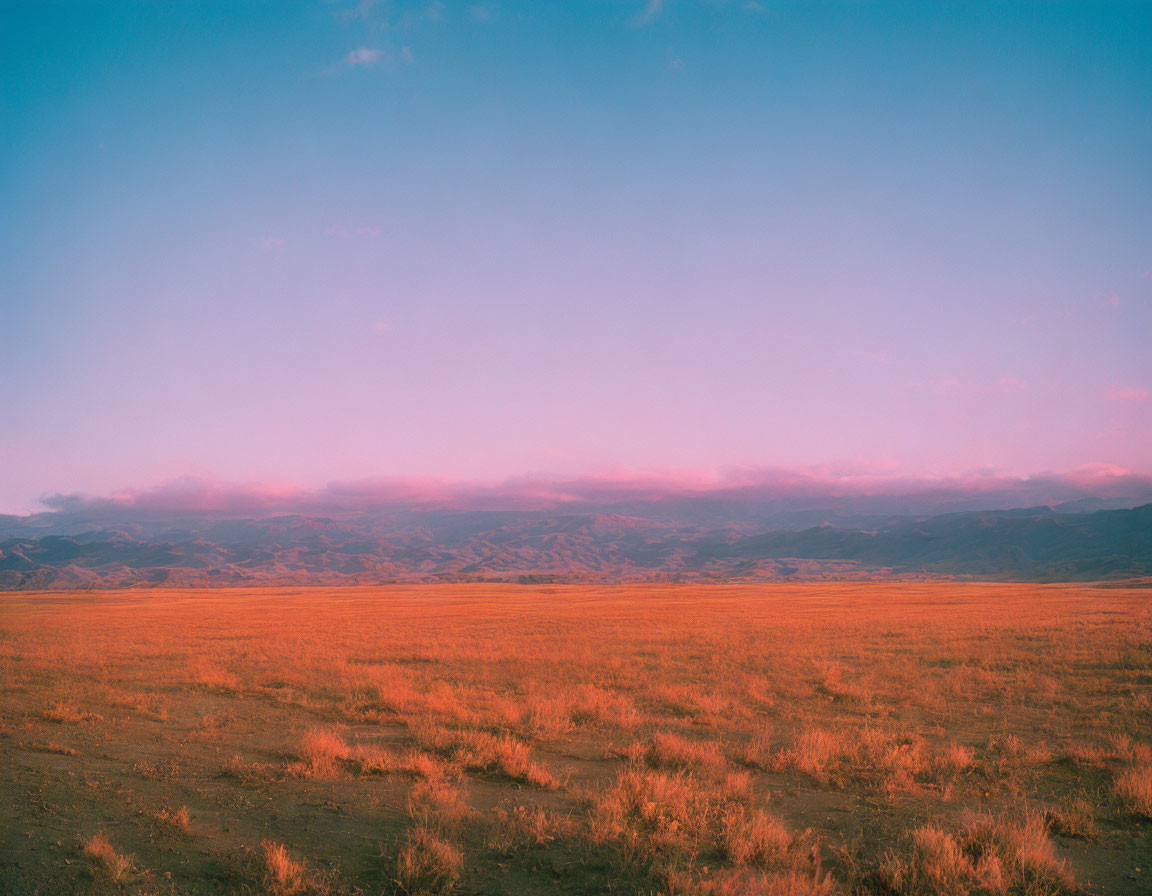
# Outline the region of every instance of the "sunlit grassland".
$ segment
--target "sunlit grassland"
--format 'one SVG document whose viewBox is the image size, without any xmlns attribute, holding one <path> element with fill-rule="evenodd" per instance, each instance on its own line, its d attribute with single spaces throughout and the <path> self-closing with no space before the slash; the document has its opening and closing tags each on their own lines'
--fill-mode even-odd
<svg viewBox="0 0 1152 896">
<path fill-rule="evenodd" d="M 16 893 L 498 893 L 789 894 L 1142 893 L 1152 887 L 1152 590 L 1058 586 L 865 583 L 785 586 L 475 586 L 0 594 L 0 890 Z"/>
</svg>

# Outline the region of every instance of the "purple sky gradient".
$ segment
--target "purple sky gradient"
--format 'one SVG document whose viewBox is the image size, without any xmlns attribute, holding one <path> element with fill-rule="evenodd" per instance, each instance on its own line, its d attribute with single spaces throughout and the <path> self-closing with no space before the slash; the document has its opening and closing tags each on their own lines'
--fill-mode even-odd
<svg viewBox="0 0 1152 896">
<path fill-rule="evenodd" d="M 672 480 L 719 481 L 748 469 L 846 469 L 897 480 L 944 477 L 956 482 L 1079 470 L 1152 472 L 1152 6 L 1131 4 L 662 3 L 315 4 L 3 4 L 0 15 L 0 513 L 35 511 L 46 494 L 135 492 L 187 476 L 314 493 L 333 482 L 417 480 L 495 482 L 531 474 L 558 482 L 647 471 Z"/>
</svg>

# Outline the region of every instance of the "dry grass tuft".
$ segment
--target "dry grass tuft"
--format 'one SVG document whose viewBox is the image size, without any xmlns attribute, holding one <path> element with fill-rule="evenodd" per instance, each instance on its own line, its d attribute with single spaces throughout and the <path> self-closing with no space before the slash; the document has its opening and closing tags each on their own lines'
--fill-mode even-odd
<svg viewBox="0 0 1152 896">
<path fill-rule="evenodd" d="M 187 807 L 182 807 L 174 811 L 167 808 L 161 809 L 157 816 L 157 821 L 162 830 L 172 833 L 188 834 L 191 829 L 191 820 Z"/>
<path fill-rule="evenodd" d="M 333 730 L 318 728 L 311 728 L 301 737 L 300 748 L 301 755 L 308 765 L 313 776 L 326 776 L 334 774 L 339 769 L 339 763 L 351 759 L 353 754 L 352 750 L 339 733 Z"/>
<path fill-rule="evenodd" d="M 420 824 L 409 833 L 406 844 L 400 850 L 397 861 L 397 886 L 408 896 L 420 896 L 450 892 L 458 881 L 463 860 L 460 850 L 433 830 Z"/>
<path fill-rule="evenodd" d="M 1052 833 L 1062 836 L 1088 840 L 1093 838 L 1098 834 L 1093 807 L 1083 796 L 1067 800 L 1058 806 L 1047 808 L 1044 817 Z"/>
<path fill-rule="evenodd" d="M 763 771 L 768 771 L 772 766 L 772 746 L 771 741 L 772 729 L 764 724 L 756 729 L 749 741 L 743 748 L 739 757 L 746 766 Z"/>
<path fill-rule="evenodd" d="M 722 796 L 726 801 L 747 803 L 752 799 L 753 793 L 752 776 L 746 771 L 727 772 L 721 787 Z"/>
<path fill-rule="evenodd" d="M 472 772 L 492 775 L 550 790 L 560 789 L 561 784 L 546 767 L 530 758 L 530 748 L 510 735 L 496 736 L 483 731 L 465 730 L 454 731 L 439 727 L 425 727 L 417 731 L 418 741 L 448 757 L 452 761 Z"/>
<path fill-rule="evenodd" d="M 194 688 L 227 695 L 238 695 L 241 690 L 241 683 L 238 677 L 218 664 L 204 658 L 190 666 L 188 673 L 189 681 Z"/>
<path fill-rule="evenodd" d="M 573 725 L 584 728 L 614 728 L 624 730 L 632 730 L 640 723 L 642 716 L 629 696 L 612 692 L 591 684 L 584 684 L 579 686 L 570 707 L 569 716 Z"/>
<path fill-rule="evenodd" d="M 882 868 L 883 881 L 896 893 L 950 896 L 961 896 L 977 888 L 1002 893 L 1005 889 L 1001 865 L 996 857 L 990 857 L 977 868 L 964 852 L 960 843 L 955 836 L 937 827 L 928 825 L 916 829 L 912 834 L 912 856 L 905 860 L 890 856 Z"/>
<path fill-rule="evenodd" d="M 407 811 L 410 817 L 427 825 L 432 825 L 434 821 L 442 826 L 452 826 L 470 816 L 472 812 L 463 788 L 456 784 L 441 779 L 417 780 L 407 799 Z"/>
<path fill-rule="evenodd" d="M 615 781 L 602 793 L 594 797 L 590 832 L 596 842 L 616 841 L 645 853 L 650 848 L 659 850 L 677 847 L 692 849 L 707 835 L 714 811 L 706 788 L 701 788 L 692 776 L 684 772 L 673 775 L 631 767 L 621 771 Z"/>
<path fill-rule="evenodd" d="M 869 702 L 871 698 L 870 692 L 857 681 L 846 678 L 843 666 L 839 663 L 833 663 L 828 668 L 823 678 L 817 686 L 817 691 L 830 698 L 835 702 L 842 702 L 854 704 L 863 704 Z"/>
<path fill-rule="evenodd" d="M 523 852 L 533 847 L 546 847 L 561 837 L 571 835 L 577 829 L 571 820 L 541 807 L 519 804 L 510 812 L 504 809 L 497 809 L 493 815 L 493 822 L 487 840 L 488 847 L 506 855 Z"/>
<path fill-rule="evenodd" d="M 790 750 L 781 751 L 775 758 L 773 765 L 777 769 L 795 768 L 822 783 L 827 782 L 830 776 L 830 772 L 842 762 L 851 759 L 854 751 L 852 745 L 839 733 L 821 728 L 813 728 L 804 731 Z"/>
<path fill-rule="evenodd" d="M 293 859 L 284 845 L 271 841 L 264 841 L 262 845 L 264 852 L 264 884 L 267 890 L 275 896 L 298 896 L 309 891 L 309 880 L 306 865 Z"/>
<path fill-rule="evenodd" d="M 970 747 L 966 747 L 953 742 L 934 756 L 932 760 L 932 766 L 937 773 L 947 776 L 956 776 L 972 767 L 974 760 L 974 750 Z"/>
<path fill-rule="evenodd" d="M 42 713 L 42 717 L 49 721 L 60 724 L 74 724 L 92 720 L 101 720 L 101 716 L 81 710 L 73 701 L 57 700 L 46 710 Z"/>
<path fill-rule="evenodd" d="M 649 765 L 655 768 L 676 769 L 701 768 L 715 768 L 725 765 L 724 758 L 715 742 L 690 739 L 671 732 L 657 732 L 646 752 L 646 759 Z"/>
<path fill-rule="evenodd" d="M 97 862 L 100 868 L 114 881 L 119 882 L 125 879 L 132 870 L 133 860 L 131 856 L 123 855 L 117 852 L 104 832 L 98 832 L 83 844 L 83 854 Z"/>
<path fill-rule="evenodd" d="M 1143 765 L 1152 764 L 1152 748 L 1149 744 L 1135 741 L 1127 734 L 1120 733 L 1111 735 L 1108 740 L 1115 758 L 1120 761 L 1128 764 Z"/>
<path fill-rule="evenodd" d="M 1043 816 L 1029 812 L 1022 821 L 984 815 L 973 817 L 961 833 L 953 834 L 933 825 L 923 826 L 912 832 L 912 855 L 902 858 L 889 854 L 881 868 L 881 877 L 887 887 L 904 896 L 964 896 L 971 893 L 993 893 L 1022 892 L 1034 896 L 1053 896 L 1075 892 L 1075 884 L 1069 865 L 1057 857 Z"/>
<path fill-rule="evenodd" d="M 993 738 L 988 742 L 988 751 L 999 758 L 1004 765 L 1010 768 L 1016 768 L 1041 765 L 1052 761 L 1053 757 L 1052 751 L 1046 743 L 1026 743 L 1013 733 Z"/>
<path fill-rule="evenodd" d="M 169 709 L 166 703 L 158 696 L 145 693 L 113 693 L 108 695 L 108 701 L 115 706 L 131 709 L 141 716 L 150 720 L 163 722 L 169 720 Z"/>
<path fill-rule="evenodd" d="M 735 863 L 767 868 L 784 863 L 794 838 L 781 821 L 761 810 L 751 811 L 742 806 L 732 806 L 725 811 L 721 819 L 720 844 L 722 851 L 727 858 Z"/>
<path fill-rule="evenodd" d="M 399 758 L 392 752 L 375 745 L 368 745 L 356 744 L 351 750 L 348 758 L 355 763 L 361 775 L 380 775 L 393 773 L 401 770 Z"/>
<path fill-rule="evenodd" d="M 436 781 L 450 776 L 450 768 L 435 757 L 421 751 L 413 750 L 401 756 L 398 761 L 398 770 L 415 777 L 430 781 Z"/>
<path fill-rule="evenodd" d="M 1120 771 L 1115 775 L 1114 786 L 1115 792 L 1128 812 L 1138 817 L 1152 818 L 1152 764 L 1145 764 Z"/>
</svg>

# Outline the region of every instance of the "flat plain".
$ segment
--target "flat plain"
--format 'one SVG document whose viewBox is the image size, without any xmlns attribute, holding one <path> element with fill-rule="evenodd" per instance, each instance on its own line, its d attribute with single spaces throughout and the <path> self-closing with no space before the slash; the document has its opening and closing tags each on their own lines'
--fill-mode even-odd
<svg viewBox="0 0 1152 896">
<path fill-rule="evenodd" d="M 1152 590 L 1119 586 L 874 583 L 817 585 L 565 586 L 475 585 L 0 593 L 0 891 L 9 894 L 341 894 L 345 893 L 676 894 L 1135 894 L 1152 892 Z"/>
</svg>

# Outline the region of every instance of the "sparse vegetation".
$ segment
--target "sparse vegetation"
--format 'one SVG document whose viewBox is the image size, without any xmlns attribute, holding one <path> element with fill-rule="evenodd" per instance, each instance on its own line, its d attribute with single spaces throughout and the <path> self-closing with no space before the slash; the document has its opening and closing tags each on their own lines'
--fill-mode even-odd
<svg viewBox="0 0 1152 896">
<path fill-rule="evenodd" d="M 7 766 L 0 820 L 0 852 L 20 859 L 0 869 L 0 888 L 19 896 L 41 891 L 295 894 L 610 891 L 627 896 L 955 896 L 1141 892 L 1129 869 L 1141 865 L 1152 800 L 1152 611 L 1146 591 L 1073 587 L 869 583 L 819 586 L 463 587 L 71 595 L 67 604 L 36 594 L 0 595 L 0 750 Z M 72 843 L 99 825 L 77 862 Z"/>
<path fill-rule="evenodd" d="M 162 829 L 167 832 L 185 834 L 189 833 L 191 829 L 191 819 L 187 807 L 182 807 L 176 810 L 162 808 L 157 816 L 157 820 Z"/>
<path fill-rule="evenodd" d="M 131 856 L 120 854 L 113 846 L 107 835 L 103 832 L 98 832 L 83 843 L 83 854 L 96 863 L 100 871 L 109 877 L 113 882 L 119 882 L 125 879 L 132 869 L 133 861 Z"/>
</svg>

